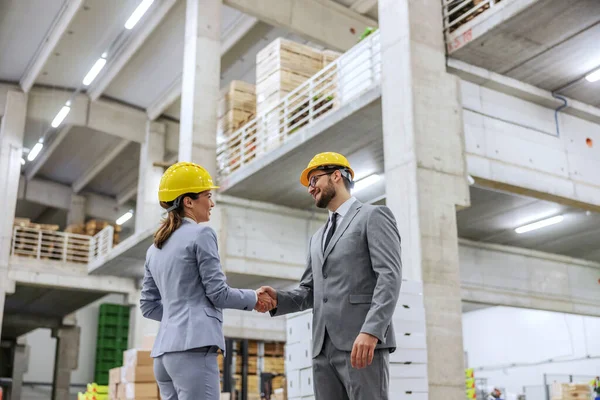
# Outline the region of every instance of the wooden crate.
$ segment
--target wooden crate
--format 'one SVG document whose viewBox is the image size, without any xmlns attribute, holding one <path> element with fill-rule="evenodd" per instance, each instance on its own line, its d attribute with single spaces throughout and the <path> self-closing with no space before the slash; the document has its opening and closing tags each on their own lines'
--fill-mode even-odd
<svg viewBox="0 0 600 400">
<path fill-rule="evenodd" d="M 256 113 L 256 89 L 255 85 L 243 81 L 235 80 L 222 90 L 218 106 L 218 118 L 223 117 L 228 112 L 235 109 L 236 110 L 244 111 L 248 113 Z"/>
<path fill-rule="evenodd" d="M 322 69 L 323 57 L 319 50 L 282 38 L 278 38 L 267 46 L 257 54 L 256 79 L 257 113 L 261 113 L 271 108 L 290 92 L 306 81 Z"/>
</svg>

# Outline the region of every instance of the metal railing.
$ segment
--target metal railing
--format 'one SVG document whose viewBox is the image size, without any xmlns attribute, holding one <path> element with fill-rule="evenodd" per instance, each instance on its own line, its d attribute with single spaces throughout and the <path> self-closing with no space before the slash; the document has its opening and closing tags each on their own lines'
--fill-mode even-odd
<svg viewBox="0 0 600 400">
<path fill-rule="evenodd" d="M 366 91 L 380 85 L 381 69 L 380 34 L 377 30 L 294 90 L 270 109 L 262 113 L 229 136 L 217 138 L 217 157 L 219 178 L 223 179 L 236 170 L 286 143 L 297 131 L 314 123 L 325 115 L 348 103 Z"/>
<path fill-rule="evenodd" d="M 13 231 L 13 238 L 12 242 L 11 255 L 39 259 L 60 261 L 65 262 L 88 263 L 90 254 L 90 244 L 92 237 L 84 235 L 16 226 Z"/>
<path fill-rule="evenodd" d="M 443 6 L 444 29 L 446 34 L 451 33 L 459 27 L 472 20 L 487 10 L 491 8 L 502 0 L 442 0 Z"/>
<path fill-rule="evenodd" d="M 89 252 L 89 261 L 91 262 L 96 261 L 105 257 L 109 254 L 113 247 L 114 233 L 114 226 L 109 225 L 104 228 L 101 231 L 91 238 Z"/>
</svg>

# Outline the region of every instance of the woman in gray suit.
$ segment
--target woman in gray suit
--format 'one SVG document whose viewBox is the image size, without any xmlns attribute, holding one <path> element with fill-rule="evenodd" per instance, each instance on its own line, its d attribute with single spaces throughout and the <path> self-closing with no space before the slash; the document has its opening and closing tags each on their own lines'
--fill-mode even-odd
<svg viewBox="0 0 600 400">
<path fill-rule="evenodd" d="M 216 233 L 211 227 L 198 225 L 209 220 L 213 203 L 211 190 L 216 189 L 208 172 L 196 163 L 180 162 L 168 168 L 161 179 L 159 190 L 159 201 L 168 214 L 154 236 L 154 242 L 147 251 L 141 298 L 141 309 L 143 316 L 160 322 L 160 326 L 151 354 L 154 359 L 154 371 L 163 400 L 218 400 L 220 396 L 219 372 L 217 364 L 217 349 L 225 350 L 225 342 L 222 328 L 224 308 L 264 312 L 272 306 L 269 296 L 259 291 L 230 288 L 220 265 Z"/>
</svg>

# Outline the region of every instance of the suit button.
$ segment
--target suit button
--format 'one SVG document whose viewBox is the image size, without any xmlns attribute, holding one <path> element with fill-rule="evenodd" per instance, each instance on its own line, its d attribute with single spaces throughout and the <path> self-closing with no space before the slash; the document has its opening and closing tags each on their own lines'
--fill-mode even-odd
<svg viewBox="0 0 600 400">
<path fill-rule="evenodd" d="M 246 306 L 245 305 L 244 310 L 247 310 L 249 308 Z"/>
<path fill-rule="evenodd" d="M 323 302 L 326 303 L 328 302 L 328 299 L 326 298 L 324 298 Z"/>
<path fill-rule="evenodd" d="M 323 275 L 324 280 L 325 278 L 326 280 L 328 276 L 325 272 Z"/>
</svg>

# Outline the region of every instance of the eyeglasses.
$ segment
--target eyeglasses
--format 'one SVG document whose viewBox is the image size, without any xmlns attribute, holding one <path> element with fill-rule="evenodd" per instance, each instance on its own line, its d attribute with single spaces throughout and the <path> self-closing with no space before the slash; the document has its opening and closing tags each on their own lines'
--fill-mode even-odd
<svg viewBox="0 0 600 400">
<path fill-rule="evenodd" d="M 313 187 L 314 188 L 319 178 L 326 175 L 330 175 L 334 173 L 336 171 L 331 171 L 333 172 L 323 173 L 325 174 L 316 175 L 312 176 L 309 181 L 309 187 Z"/>
</svg>

